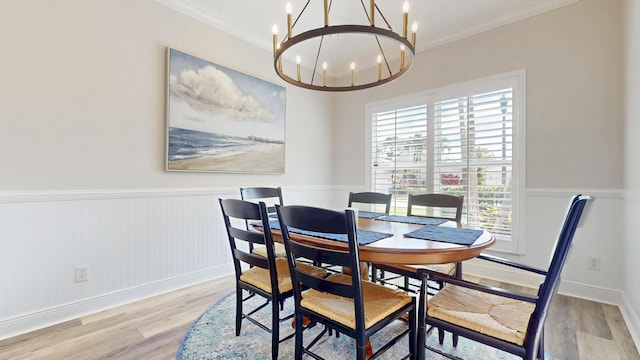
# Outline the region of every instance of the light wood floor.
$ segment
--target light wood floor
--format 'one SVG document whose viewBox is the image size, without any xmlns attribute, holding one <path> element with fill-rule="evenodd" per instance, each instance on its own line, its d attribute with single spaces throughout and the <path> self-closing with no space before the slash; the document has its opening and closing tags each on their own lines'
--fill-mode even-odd
<svg viewBox="0 0 640 360">
<path fill-rule="evenodd" d="M 175 359 L 175 354 L 180 342 L 192 322 L 202 313 L 219 299 L 234 289 L 234 277 L 227 277 L 94 314 L 27 334 L 0 341 L 0 359 L 45 359 L 49 360 L 68 359 L 145 359 Z M 554 360 L 640 360 L 640 355 L 635 347 L 618 308 L 614 306 L 558 295 L 554 299 L 546 324 L 546 348 Z M 483 283 L 505 286 L 509 285 L 480 279 Z M 511 288 L 522 290 L 522 288 L 511 285 Z"/>
</svg>

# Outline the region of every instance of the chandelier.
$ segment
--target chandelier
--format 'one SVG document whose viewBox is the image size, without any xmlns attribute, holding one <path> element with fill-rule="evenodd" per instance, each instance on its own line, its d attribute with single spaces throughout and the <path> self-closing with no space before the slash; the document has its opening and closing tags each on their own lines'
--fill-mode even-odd
<svg viewBox="0 0 640 360">
<path fill-rule="evenodd" d="M 395 32 L 374 0 L 369 0 L 368 9 L 363 0 L 360 0 L 366 21 L 360 24 L 347 24 L 331 25 L 330 14 L 333 1 L 324 0 L 324 26 L 310 29 L 294 35 L 294 28 L 307 9 L 311 0 L 308 0 L 294 21 L 292 21 L 292 7 L 290 3 L 286 4 L 287 30 L 285 37 L 278 43 L 278 25 L 273 25 L 273 43 L 274 65 L 277 74 L 288 83 L 307 89 L 325 91 L 348 91 L 365 89 L 390 82 L 400 77 L 410 69 L 414 60 L 417 23 L 412 26 L 411 40 L 407 39 L 409 2 L 405 1 L 402 8 L 402 35 Z M 333 52 L 346 52 L 352 48 L 368 47 L 367 51 L 372 53 L 362 58 L 363 54 L 357 54 L 364 60 L 358 65 L 355 60 L 344 63 L 331 63 L 324 58 L 329 52 L 330 45 L 336 47 Z M 314 66 L 310 76 L 301 77 L 301 59 L 300 55 L 295 56 L 296 62 L 295 68 L 283 69 L 283 56 L 293 59 L 294 52 L 313 47 L 316 59 L 305 64 Z M 371 68 L 372 70 L 360 72 L 356 78 L 356 66 L 363 69 Z M 377 27 L 378 15 L 386 27 Z M 399 62 L 391 64 L 392 61 L 399 58 Z M 373 70 L 377 66 L 377 77 Z M 322 66 L 322 74 L 317 70 Z"/>
</svg>

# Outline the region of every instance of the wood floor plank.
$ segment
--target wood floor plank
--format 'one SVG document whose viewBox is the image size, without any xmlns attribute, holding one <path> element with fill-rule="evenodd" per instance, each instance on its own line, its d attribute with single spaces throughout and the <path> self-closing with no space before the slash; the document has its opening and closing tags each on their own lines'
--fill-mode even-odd
<svg viewBox="0 0 640 360">
<path fill-rule="evenodd" d="M 573 309 L 581 315 L 577 317 L 577 322 L 578 330 L 594 336 L 610 340 L 613 339 L 601 304 L 593 301 L 582 299 L 574 298 L 572 299 L 573 305 Z M 584 314 L 589 314 L 589 316 L 584 316 Z"/>
<path fill-rule="evenodd" d="M 640 355 L 634 343 L 628 328 L 625 323 L 619 308 L 616 306 L 606 304 L 602 304 L 605 317 L 611 331 L 613 339 L 617 346 L 621 359 L 630 360 L 640 360 Z"/>
<path fill-rule="evenodd" d="M 577 332 L 576 334 L 577 325 L 576 314 L 573 310 L 573 305 L 572 298 L 557 293 L 550 306 L 545 324 L 545 347 L 554 360 L 571 360 L 576 359 L 578 351 Z"/>
<path fill-rule="evenodd" d="M 585 332 L 579 331 L 577 335 L 579 352 L 579 359 L 584 360 L 621 360 L 621 358 L 617 351 L 616 344 L 611 340 L 596 336 Z"/>
</svg>

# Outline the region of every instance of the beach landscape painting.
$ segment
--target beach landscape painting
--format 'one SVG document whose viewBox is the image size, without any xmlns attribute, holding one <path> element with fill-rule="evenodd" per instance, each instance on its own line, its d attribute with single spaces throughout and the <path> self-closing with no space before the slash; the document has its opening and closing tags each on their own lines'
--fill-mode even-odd
<svg viewBox="0 0 640 360">
<path fill-rule="evenodd" d="M 284 173 L 285 155 L 285 88 L 274 84 L 210 62 L 173 49 L 168 48 L 167 121 L 167 146 L 166 169 L 170 171 L 205 171 L 243 173 Z"/>
</svg>

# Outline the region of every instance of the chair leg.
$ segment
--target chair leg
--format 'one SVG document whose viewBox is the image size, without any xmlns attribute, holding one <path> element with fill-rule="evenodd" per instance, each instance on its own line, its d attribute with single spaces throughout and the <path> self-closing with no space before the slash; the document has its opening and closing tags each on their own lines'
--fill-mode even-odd
<svg viewBox="0 0 640 360">
<path fill-rule="evenodd" d="M 359 360 L 366 360 L 366 340 L 368 340 L 364 338 L 364 334 L 358 334 L 356 341 L 356 359 Z"/>
<path fill-rule="evenodd" d="M 543 360 L 544 360 L 544 329 L 542 329 L 541 332 L 538 349 L 538 359 Z"/>
<path fill-rule="evenodd" d="M 464 278 L 463 277 L 462 268 L 462 263 L 457 261 L 455 271 L 455 276 L 460 279 Z M 458 335 L 454 333 L 452 333 L 452 339 L 453 347 L 457 347 L 458 341 Z M 441 289 L 444 284 L 442 282 L 441 284 Z"/>
<path fill-rule="evenodd" d="M 420 287 L 419 295 L 418 300 L 417 321 L 411 324 L 417 324 L 416 345 L 413 349 L 417 349 L 416 354 L 417 359 L 425 359 L 426 327 L 425 321 L 426 313 L 427 287 L 427 278 L 423 277 Z M 411 313 L 410 316 L 411 319 Z"/>
<path fill-rule="evenodd" d="M 271 328 L 272 338 L 272 359 L 275 360 L 278 358 L 279 342 L 279 305 L 280 305 L 278 301 L 271 301 L 272 305 L 272 324 Z"/>
<path fill-rule="evenodd" d="M 303 335 L 304 329 L 302 315 L 296 313 L 295 318 L 295 324 L 296 322 L 295 331 L 295 360 L 302 360 L 303 352 Z"/>
<path fill-rule="evenodd" d="M 236 294 L 236 336 L 239 336 L 241 331 L 241 326 L 243 315 L 243 302 L 242 298 L 243 294 L 242 289 L 238 288 L 237 287 Z"/>
<path fill-rule="evenodd" d="M 417 336 L 416 327 L 416 310 L 414 306 L 414 309 L 409 312 L 409 322 L 410 322 L 409 326 L 410 330 L 409 337 L 409 346 L 411 350 L 410 355 L 410 360 L 416 360 L 418 357 L 417 353 L 416 340 Z M 422 347 L 424 350 L 424 343 Z"/>
<path fill-rule="evenodd" d="M 443 345 L 444 339 L 444 330 L 438 328 L 438 340 L 440 345 Z"/>
<path fill-rule="evenodd" d="M 375 264 L 371 264 L 370 269 L 371 267 L 371 282 L 376 283 L 378 278 L 377 273 L 377 268 Z"/>
</svg>

